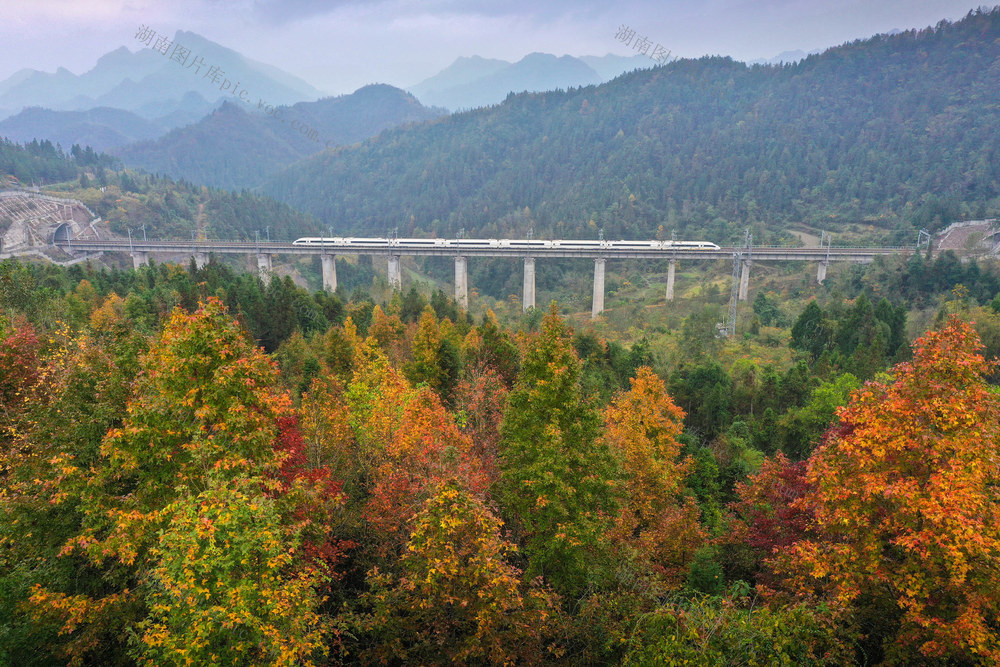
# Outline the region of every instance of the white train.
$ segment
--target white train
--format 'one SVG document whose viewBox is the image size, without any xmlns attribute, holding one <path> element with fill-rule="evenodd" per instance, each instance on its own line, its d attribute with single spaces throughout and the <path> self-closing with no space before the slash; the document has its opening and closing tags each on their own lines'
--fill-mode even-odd
<svg viewBox="0 0 1000 667">
<path fill-rule="evenodd" d="M 294 245 L 370 248 L 394 247 L 419 249 L 424 248 L 484 249 L 495 248 L 526 249 L 576 249 L 581 250 L 606 248 L 610 249 L 695 250 L 718 250 L 719 246 L 713 243 L 702 241 L 630 241 L 586 240 L 492 239 L 426 239 L 404 238 L 389 239 L 384 238 L 334 237 L 304 237 L 293 241 Z"/>
</svg>

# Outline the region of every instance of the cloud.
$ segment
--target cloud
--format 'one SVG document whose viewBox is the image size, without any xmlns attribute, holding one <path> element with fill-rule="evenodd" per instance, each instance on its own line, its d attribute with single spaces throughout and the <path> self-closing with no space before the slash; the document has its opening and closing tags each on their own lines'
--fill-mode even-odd
<svg viewBox="0 0 1000 667">
<path fill-rule="evenodd" d="M 277 25 L 281 25 L 332 13 L 343 7 L 362 5 L 362 0 L 253 0 L 250 7 L 255 18 Z M 225 2 L 225 0 L 211 0 L 218 2 Z M 382 4 L 376 2 L 371 4 Z"/>
<path fill-rule="evenodd" d="M 489 18 L 515 16 L 540 20 L 549 20 L 566 15 L 605 12 L 608 7 L 605 2 L 597 0 L 549 0 L 542 2 L 535 0 L 505 0 L 501 2 L 492 0 L 249 0 L 251 11 L 258 20 L 279 25 L 332 14 L 345 9 L 361 9 L 372 15 L 383 16 L 390 20 L 411 18 L 426 15 L 443 15 L 463 17 L 485 17 Z M 232 4 L 224 0 L 205 0 L 214 4 Z M 649 0 L 644 0 L 637 4 L 645 4 Z"/>
</svg>

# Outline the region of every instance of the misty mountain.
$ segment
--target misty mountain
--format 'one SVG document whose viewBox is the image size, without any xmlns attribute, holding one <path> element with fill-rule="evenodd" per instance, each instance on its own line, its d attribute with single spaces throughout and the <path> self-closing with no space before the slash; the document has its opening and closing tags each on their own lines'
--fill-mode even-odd
<svg viewBox="0 0 1000 667">
<path fill-rule="evenodd" d="M 606 79 L 583 60 L 569 56 L 557 57 L 551 54 L 533 53 L 514 63 L 477 57 L 458 59 L 450 66 L 436 75 L 414 86 L 410 89 L 422 103 L 454 110 L 475 108 L 500 103 L 511 92 L 534 92 L 589 85 L 602 82 Z M 616 69 L 615 62 L 597 58 L 597 64 L 603 70 L 609 72 Z"/>
<path fill-rule="evenodd" d="M 227 100 L 220 108 L 193 125 L 176 129 L 154 141 L 141 142 L 113 151 L 127 165 L 201 184 L 234 189 L 251 188 L 289 164 L 329 147 L 355 143 L 398 125 L 427 120 L 440 116 L 442 111 L 425 108 L 412 95 L 391 86 L 379 84 L 363 87 L 352 94 L 299 103 L 289 107 L 280 107 L 270 115 L 247 110 L 246 106 Z"/>
<path fill-rule="evenodd" d="M 11 88 L 20 84 L 35 74 L 38 70 L 33 70 L 29 68 L 23 68 L 4 80 L 0 82 L 0 95 L 4 94 Z"/>
<path fill-rule="evenodd" d="M 407 89 L 418 98 L 426 103 L 440 95 L 447 95 L 448 91 L 458 86 L 465 86 L 493 74 L 510 66 L 510 62 L 498 59 L 488 59 L 477 56 L 460 57 L 445 69 L 433 76 Z"/>
<path fill-rule="evenodd" d="M 609 81 L 624 73 L 637 69 L 649 69 L 657 64 L 646 55 L 623 56 L 608 54 L 604 56 L 581 56 L 579 59 L 588 65 L 601 77 L 602 81 Z"/>
<path fill-rule="evenodd" d="M 29 70 L 21 70 L 0 83 L 0 110 L 6 110 L 5 116 L 27 107 L 42 107 L 58 111 L 83 110 L 99 107 L 111 107 L 135 112 L 150 120 L 183 110 L 181 101 L 189 94 L 194 93 L 207 100 L 229 99 L 240 101 L 238 90 L 246 92 L 242 103 L 256 105 L 259 99 L 270 105 L 288 104 L 320 98 L 323 94 L 304 81 L 275 67 L 251 59 L 191 32 L 178 31 L 171 41 L 190 50 L 189 60 L 183 64 L 155 50 L 146 47 L 134 52 L 123 46 L 101 57 L 94 68 L 78 76 L 63 67 L 52 73 Z M 214 66 L 222 77 L 215 84 L 207 75 Z M 230 86 L 223 88 L 223 81 L 229 81 Z"/>
<path fill-rule="evenodd" d="M 692 228 L 702 237 L 721 243 L 734 240 L 747 224 L 774 232 L 800 220 L 829 229 L 866 221 L 898 232 L 899 240 L 911 243 L 915 224 L 933 228 L 1000 204 L 1000 110 L 995 96 L 1000 87 L 1000 9 L 972 13 L 960 22 L 856 41 L 786 66 L 752 66 L 719 57 L 677 61 L 663 67 L 634 72 L 597 87 L 513 96 L 498 106 L 455 115 L 434 123 L 392 130 L 361 144 L 310 157 L 270 179 L 262 190 L 314 215 L 342 233 L 372 233 L 400 220 L 400 235 L 451 234 L 463 227 L 470 234 L 501 237 L 534 229 L 539 235 L 594 238 L 601 227 L 609 238 L 640 238 Z"/>
<path fill-rule="evenodd" d="M 155 138 L 166 132 L 168 128 L 130 112 L 119 109 L 97 108 L 86 111 L 54 111 L 31 106 L 16 115 L 0 122 L 0 135 L 21 143 L 27 143 L 34 139 L 51 141 L 67 150 L 73 145 L 90 146 L 99 152 L 136 141 Z"/>
<path fill-rule="evenodd" d="M 154 103 L 141 107 L 135 111 L 136 115 L 149 119 L 168 130 L 191 124 L 201 119 L 223 103 L 219 100 L 209 101 L 194 91 L 188 91 L 181 98 L 167 102 Z"/>
</svg>

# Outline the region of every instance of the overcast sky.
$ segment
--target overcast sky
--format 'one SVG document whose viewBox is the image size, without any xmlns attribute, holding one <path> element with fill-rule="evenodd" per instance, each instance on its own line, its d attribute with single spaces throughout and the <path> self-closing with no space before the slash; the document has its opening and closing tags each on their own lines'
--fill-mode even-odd
<svg viewBox="0 0 1000 667">
<path fill-rule="evenodd" d="M 329 94 L 348 93 L 365 84 L 379 82 L 408 87 L 438 72 L 460 56 L 478 55 L 514 61 L 531 52 L 578 55 L 635 54 L 615 39 L 615 32 L 624 24 L 685 58 L 717 53 L 743 60 L 772 57 L 784 51 L 820 49 L 890 30 L 932 25 L 943 19 L 957 20 L 978 5 L 951 0 L 699 0 L 695 2 L 656 0 L 617 3 L 604 0 L 366 0 L 0 0 L 0 82 L 23 67 L 51 71 L 61 66 L 79 74 L 93 67 L 98 57 L 123 45 L 134 51 L 140 47 L 133 37 L 141 23 L 171 36 L 177 30 L 192 31 L 250 57 L 293 73 Z"/>
</svg>

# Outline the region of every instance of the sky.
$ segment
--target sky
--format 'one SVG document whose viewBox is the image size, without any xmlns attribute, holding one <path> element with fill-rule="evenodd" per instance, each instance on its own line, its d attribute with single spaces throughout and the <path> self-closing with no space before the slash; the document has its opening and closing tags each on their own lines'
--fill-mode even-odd
<svg viewBox="0 0 1000 667">
<path fill-rule="evenodd" d="M 373 82 L 409 87 L 439 72 L 461 56 L 473 55 L 515 61 L 532 52 L 575 55 L 636 54 L 614 37 L 622 25 L 681 56 L 727 55 L 739 60 L 767 59 L 786 51 L 821 49 L 892 30 L 927 27 L 943 19 L 958 20 L 978 5 L 952 0 L 769 0 L 641 0 L 619 4 L 605 0 L 422 0 L 0 0 L 0 82 L 24 67 L 51 72 L 61 66 L 79 75 L 93 67 L 100 56 L 124 45 L 135 52 L 141 46 L 134 38 L 141 24 L 170 36 L 178 30 L 192 31 L 255 60 L 276 66 L 300 77 L 327 94 L 344 94 Z"/>
</svg>

